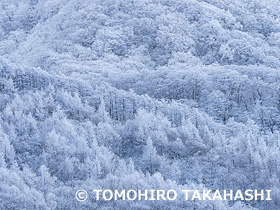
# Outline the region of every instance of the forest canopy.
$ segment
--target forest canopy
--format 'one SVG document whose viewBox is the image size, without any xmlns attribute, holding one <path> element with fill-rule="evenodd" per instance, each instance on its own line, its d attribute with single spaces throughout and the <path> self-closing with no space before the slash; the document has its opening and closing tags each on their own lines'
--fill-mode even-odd
<svg viewBox="0 0 280 210">
<path fill-rule="evenodd" d="M 0 5 L 0 198 L 0 209 L 151 209 L 213 209 L 217 210 L 258 209 L 280 209 L 280 1 L 276 0 L 140 0 L 1 0 Z M 186 201 L 179 199 L 172 201 L 133 201 L 97 201 L 92 197 L 85 202 L 75 201 L 75 192 L 80 189 L 91 191 L 95 189 L 171 189 L 179 191 L 185 188 L 202 190 L 229 189 L 235 190 L 258 189 L 271 190 L 272 201 Z"/>
</svg>

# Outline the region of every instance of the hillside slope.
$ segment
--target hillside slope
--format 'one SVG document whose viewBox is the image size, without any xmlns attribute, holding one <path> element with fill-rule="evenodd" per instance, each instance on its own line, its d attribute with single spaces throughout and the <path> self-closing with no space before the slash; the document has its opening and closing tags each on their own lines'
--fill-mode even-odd
<svg viewBox="0 0 280 210">
<path fill-rule="evenodd" d="M 0 195 L 0 209 L 202 209 L 280 209 L 280 81 L 280 2 L 276 0 L 269 1 L 231 0 L 220 1 L 216 0 L 94 0 L 1 0 L 0 5 Z M 78 203 L 74 197 L 77 190 L 84 189 L 89 192 L 95 189 L 132 189 L 204 189 L 221 190 L 272 189 L 272 201 L 186 201 L 182 198 L 172 201 L 124 201 L 96 201 L 92 196 L 85 202 Z"/>
</svg>

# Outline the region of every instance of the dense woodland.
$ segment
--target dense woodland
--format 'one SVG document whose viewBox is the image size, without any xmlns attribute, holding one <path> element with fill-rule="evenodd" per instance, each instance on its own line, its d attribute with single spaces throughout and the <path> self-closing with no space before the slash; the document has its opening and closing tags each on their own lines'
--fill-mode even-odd
<svg viewBox="0 0 280 210">
<path fill-rule="evenodd" d="M 0 0 L 0 209 L 22 210 L 41 209 L 51 210 L 88 209 L 141 209 L 252 210 L 280 210 L 280 0 L 148 0 Z M 75 192 L 80 189 L 91 191 L 95 189 L 173 189 L 178 191 L 185 189 L 241 189 L 272 189 L 272 201 L 187 201 L 180 199 L 173 201 L 96 201 L 92 196 L 85 202 L 75 201 Z"/>
</svg>

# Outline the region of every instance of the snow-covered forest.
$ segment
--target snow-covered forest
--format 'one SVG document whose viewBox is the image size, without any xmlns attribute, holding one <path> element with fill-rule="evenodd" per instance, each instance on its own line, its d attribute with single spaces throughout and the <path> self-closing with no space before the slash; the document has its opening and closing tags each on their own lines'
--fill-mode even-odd
<svg viewBox="0 0 280 210">
<path fill-rule="evenodd" d="M 78 0 L 0 0 L 0 210 L 31 210 L 114 209 L 127 210 L 131 209 L 172 210 L 188 209 L 205 210 L 280 210 L 280 0 Z M 181 199 L 173 201 L 96 201 L 91 195 L 86 202 L 78 202 L 75 198 L 75 192 L 80 189 L 91 191 L 95 189 L 169 189 L 179 190 L 184 188 L 193 189 L 272 189 L 272 201 L 188 201 Z"/>
</svg>

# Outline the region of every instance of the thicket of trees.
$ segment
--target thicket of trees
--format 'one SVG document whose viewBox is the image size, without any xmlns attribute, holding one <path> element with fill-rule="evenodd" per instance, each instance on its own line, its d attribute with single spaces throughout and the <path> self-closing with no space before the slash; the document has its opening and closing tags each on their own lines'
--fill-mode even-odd
<svg viewBox="0 0 280 210">
<path fill-rule="evenodd" d="M 254 1 L 180 0 L 98 0 L 94 1 L 82 0 L 1 0 L 0 5 L 0 184 L 0 209 L 202 209 L 233 209 L 280 209 L 280 72 L 280 3 L 276 0 L 265 2 L 261 0 Z M 80 203 L 73 198 L 78 189 L 92 190 L 97 188 L 110 189 L 210 189 L 272 189 L 272 201 L 233 202 L 201 201 L 192 202 L 179 199 L 173 202 L 163 201 L 125 201 L 97 202 L 91 196 L 86 202 Z"/>
</svg>

